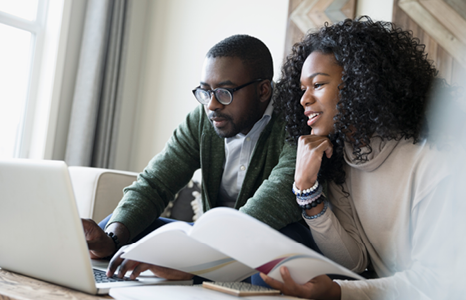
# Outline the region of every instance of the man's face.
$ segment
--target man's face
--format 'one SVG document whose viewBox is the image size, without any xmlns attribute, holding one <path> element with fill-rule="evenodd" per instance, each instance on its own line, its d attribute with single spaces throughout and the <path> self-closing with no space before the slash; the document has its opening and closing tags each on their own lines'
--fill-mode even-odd
<svg viewBox="0 0 466 300">
<path fill-rule="evenodd" d="M 233 92 L 233 101 L 228 105 L 223 105 L 212 95 L 210 102 L 204 106 L 206 112 L 217 134 L 222 138 L 232 137 L 240 133 L 247 134 L 256 122 L 261 118 L 263 113 L 260 108 L 260 99 L 257 82 Z M 219 57 L 215 58 L 206 58 L 204 62 L 200 85 L 201 88 L 207 90 L 213 90 L 217 88 L 234 88 L 249 82 L 258 78 L 251 78 L 251 75 L 244 66 L 241 60 L 237 57 Z"/>
</svg>

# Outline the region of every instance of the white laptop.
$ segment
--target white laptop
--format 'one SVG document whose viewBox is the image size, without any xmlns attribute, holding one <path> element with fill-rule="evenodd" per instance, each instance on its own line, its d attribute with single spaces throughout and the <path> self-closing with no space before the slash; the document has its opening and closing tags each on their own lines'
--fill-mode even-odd
<svg viewBox="0 0 466 300">
<path fill-rule="evenodd" d="M 107 294 L 110 288 L 133 285 L 148 284 L 190 284 L 191 280 L 187 282 L 169 281 L 158 278 L 145 278 L 141 280 L 100 283 L 95 281 L 93 269 L 75 199 L 67 165 L 62 161 L 14 159 L 0 161 L 0 268 L 92 294 Z"/>
</svg>

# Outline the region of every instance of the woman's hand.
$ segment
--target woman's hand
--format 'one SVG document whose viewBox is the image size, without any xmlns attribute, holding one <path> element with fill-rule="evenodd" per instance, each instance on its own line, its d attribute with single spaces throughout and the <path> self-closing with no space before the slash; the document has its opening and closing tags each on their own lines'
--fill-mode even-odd
<svg viewBox="0 0 466 300">
<path fill-rule="evenodd" d="M 333 145 L 328 138 L 324 136 L 308 135 L 304 135 L 299 138 L 298 144 L 296 165 L 295 180 L 297 188 L 302 190 L 307 189 L 312 187 L 317 179 L 317 176 L 320 169 L 324 152 L 328 159 L 333 155 Z"/>
<path fill-rule="evenodd" d="M 303 285 L 298 284 L 292 279 L 288 270 L 286 267 L 281 267 L 280 273 L 284 282 L 283 283 L 272 278 L 262 273 L 260 275 L 265 282 L 266 283 L 273 288 L 280 290 L 283 294 L 308 299 L 324 299 L 337 300 L 341 299 L 341 290 L 339 285 L 331 280 L 327 275 L 318 276 Z"/>
</svg>

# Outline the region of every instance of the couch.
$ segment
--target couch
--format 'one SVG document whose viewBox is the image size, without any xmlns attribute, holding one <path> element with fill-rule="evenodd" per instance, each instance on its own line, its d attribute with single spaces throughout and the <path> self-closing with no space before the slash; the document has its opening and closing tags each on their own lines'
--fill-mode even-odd
<svg viewBox="0 0 466 300">
<path fill-rule="evenodd" d="M 80 217 L 93 219 L 97 223 L 113 212 L 123 195 L 123 188 L 132 184 L 137 178 L 137 173 L 133 172 L 96 168 L 86 167 L 70 166 L 69 169 L 70 176 L 74 191 Z M 200 199 L 200 184 L 198 180 L 191 180 L 186 187 L 181 190 L 169 204 L 161 216 L 189 222 L 195 221 L 202 213 L 202 205 Z"/>
</svg>

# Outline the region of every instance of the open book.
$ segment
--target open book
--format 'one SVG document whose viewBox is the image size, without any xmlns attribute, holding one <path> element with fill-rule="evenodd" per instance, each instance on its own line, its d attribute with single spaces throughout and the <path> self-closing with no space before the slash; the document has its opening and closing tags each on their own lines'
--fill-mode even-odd
<svg viewBox="0 0 466 300">
<path fill-rule="evenodd" d="M 170 223 L 154 231 L 136 243 L 129 245 L 122 257 L 143 262 L 176 269 L 190 273 L 215 281 L 240 281 L 258 272 L 262 272 L 278 280 L 283 281 L 279 272 L 280 266 L 287 266 L 292 277 L 296 282 L 302 284 L 319 275 L 326 274 L 334 274 L 343 275 L 359 279 L 365 279 L 301 244 L 296 242 L 265 224 L 250 216 L 231 208 L 222 207 L 209 210 L 197 220 L 193 226 L 183 222 L 176 222 Z"/>
</svg>

